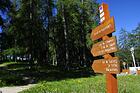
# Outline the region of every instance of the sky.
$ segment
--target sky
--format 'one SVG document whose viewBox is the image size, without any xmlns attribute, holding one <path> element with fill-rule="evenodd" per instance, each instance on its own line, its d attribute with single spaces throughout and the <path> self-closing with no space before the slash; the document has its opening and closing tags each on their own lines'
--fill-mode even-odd
<svg viewBox="0 0 140 93">
<path fill-rule="evenodd" d="M 110 15 L 113 16 L 114 16 L 115 20 L 116 30 L 116 34 L 118 35 L 120 30 L 122 29 L 120 28 L 123 28 L 130 32 L 131 31 L 135 29 L 138 25 L 139 22 L 140 24 L 140 0 L 97 0 L 97 1 L 100 5 L 103 2 L 109 5 Z"/>
</svg>

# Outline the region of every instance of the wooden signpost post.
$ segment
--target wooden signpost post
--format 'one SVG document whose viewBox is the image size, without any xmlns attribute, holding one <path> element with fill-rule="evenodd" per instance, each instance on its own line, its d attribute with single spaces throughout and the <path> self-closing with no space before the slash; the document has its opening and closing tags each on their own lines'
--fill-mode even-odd
<svg viewBox="0 0 140 93">
<path fill-rule="evenodd" d="M 99 8 L 100 16 L 100 25 L 96 27 L 96 28 L 92 30 L 91 36 L 90 36 L 93 41 L 98 40 L 103 40 L 93 45 L 91 51 L 92 55 L 96 57 L 97 56 L 102 56 L 105 58 L 103 59 L 94 60 L 93 64 L 92 65 L 93 70 L 98 73 L 102 73 L 106 74 L 106 81 L 107 93 L 118 93 L 117 79 L 116 74 L 120 73 L 120 63 L 118 57 L 115 57 L 114 52 L 118 52 L 117 45 L 116 37 L 112 37 L 112 33 L 115 32 L 115 26 L 114 17 L 110 17 L 110 14 L 108 9 L 108 5 L 104 3 L 102 4 L 101 4 Z"/>
</svg>

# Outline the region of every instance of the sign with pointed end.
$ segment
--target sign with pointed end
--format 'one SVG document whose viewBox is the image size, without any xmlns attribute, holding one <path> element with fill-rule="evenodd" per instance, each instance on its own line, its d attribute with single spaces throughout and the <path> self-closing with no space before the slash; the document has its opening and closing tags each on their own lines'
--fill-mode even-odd
<svg viewBox="0 0 140 93">
<path fill-rule="evenodd" d="M 91 51 L 91 53 L 94 55 L 92 56 L 97 56 L 104 55 L 104 54 L 116 52 L 118 50 L 117 45 L 116 37 L 114 37 L 116 36 L 112 37 L 104 41 L 102 41 L 93 45 Z"/>
<path fill-rule="evenodd" d="M 115 32 L 115 28 L 114 17 L 113 17 L 109 19 L 102 24 L 98 26 L 94 29 L 92 31 L 91 36 L 90 36 L 93 41 L 98 39 L 113 32 Z"/>
<path fill-rule="evenodd" d="M 120 63 L 118 57 L 112 57 L 114 58 L 105 59 L 95 60 L 92 65 L 92 70 L 93 68 L 94 72 L 99 73 L 109 73 L 116 74 L 120 73 Z"/>
</svg>

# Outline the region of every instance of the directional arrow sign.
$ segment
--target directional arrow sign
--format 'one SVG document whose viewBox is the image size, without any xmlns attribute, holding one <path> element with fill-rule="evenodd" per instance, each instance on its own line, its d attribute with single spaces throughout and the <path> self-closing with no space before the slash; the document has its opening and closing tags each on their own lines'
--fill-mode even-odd
<svg viewBox="0 0 140 93">
<path fill-rule="evenodd" d="M 110 18 L 110 19 L 105 21 L 105 22 L 94 29 L 92 30 L 91 37 L 92 40 L 96 40 L 100 38 L 113 32 L 115 32 L 115 26 L 114 21 L 114 17 Z"/>
<path fill-rule="evenodd" d="M 116 74 L 120 73 L 120 63 L 118 57 L 113 57 L 109 59 L 105 59 L 95 60 L 92 65 L 92 70 L 93 68 L 94 72 L 99 73 L 109 73 Z"/>
<path fill-rule="evenodd" d="M 112 37 L 104 41 L 97 43 L 92 46 L 91 53 L 94 55 L 92 56 L 97 56 L 104 55 L 104 54 L 116 52 L 118 49 L 117 50 L 117 45 L 116 38 L 114 37 Z"/>
</svg>

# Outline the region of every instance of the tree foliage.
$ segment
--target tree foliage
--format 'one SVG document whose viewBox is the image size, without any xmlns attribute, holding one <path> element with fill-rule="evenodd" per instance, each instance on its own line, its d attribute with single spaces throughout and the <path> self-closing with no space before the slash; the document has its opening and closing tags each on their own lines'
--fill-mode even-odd
<svg viewBox="0 0 140 93">
<path fill-rule="evenodd" d="M 57 66 L 64 71 L 67 70 L 86 67 L 90 66 L 90 62 L 92 62 L 92 57 L 90 53 L 91 42 L 89 36 L 90 32 L 92 28 L 98 21 L 98 5 L 95 0 L 12 0 L 10 10 L 8 13 L 8 19 L 7 24 L 3 31 L 5 32 L 7 37 L 6 40 L 7 44 L 5 49 L 4 54 L 7 55 L 11 54 L 17 56 L 21 54 L 27 55 L 31 57 L 31 61 L 32 65 L 35 61 L 39 64 L 42 65 L 42 64 L 51 65 Z"/>
<path fill-rule="evenodd" d="M 120 57 L 122 62 L 126 62 L 130 64 L 132 64 L 133 61 L 132 58 L 130 50 L 133 46 L 135 50 L 134 49 L 135 55 L 135 57 L 137 64 L 138 67 L 140 60 L 140 55 L 139 57 L 140 53 L 139 54 L 140 46 L 140 25 L 139 25 L 135 28 L 137 29 L 135 29 L 130 32 L 126 31 L 125 29 L 121 29 L 119 37 L 119 48 L 120 50 L 118 54 Z"/>
</svg>

